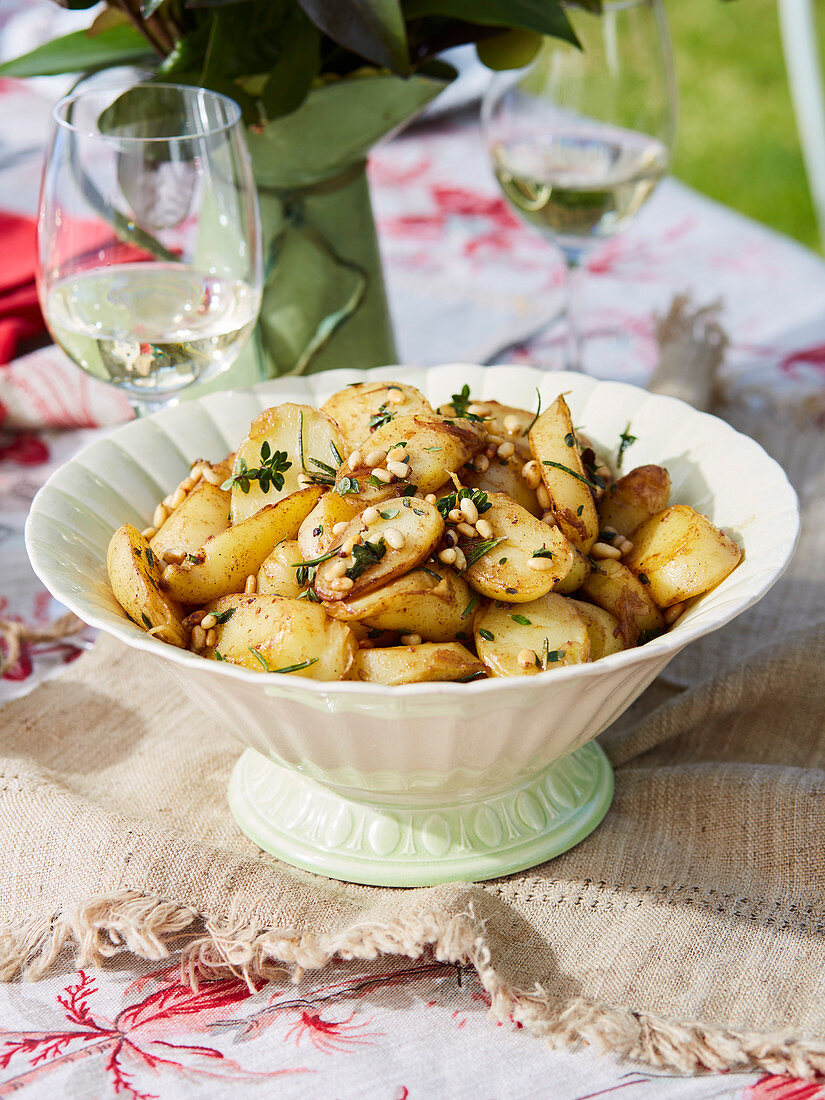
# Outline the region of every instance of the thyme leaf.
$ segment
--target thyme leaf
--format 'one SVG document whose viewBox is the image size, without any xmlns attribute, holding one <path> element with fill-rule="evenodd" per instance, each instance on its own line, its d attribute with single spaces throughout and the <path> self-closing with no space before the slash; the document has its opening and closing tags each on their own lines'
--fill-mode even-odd
<svg viewBox="0 0 825 1100">
<path fill-rule="evenodd" d="M 371 566 L 378 563 L 386 554 L 387 546 L 383 537 L 374 542 L 366 542 L 362 544 L 355 544 L 352 549 L 353 565 L 347 570 L 345 575 L 353 581 L 360 576 Z"/>
<path fill-rule="evenodd" d="M 621 471 L 625 450 L 638 440 L 636 436 L 629 433 L 630 425 L 629 421 L 624 430 L 620 435 L 620 443 L 617 451 L 616 464 L 617 471 Z"/>
</svg>

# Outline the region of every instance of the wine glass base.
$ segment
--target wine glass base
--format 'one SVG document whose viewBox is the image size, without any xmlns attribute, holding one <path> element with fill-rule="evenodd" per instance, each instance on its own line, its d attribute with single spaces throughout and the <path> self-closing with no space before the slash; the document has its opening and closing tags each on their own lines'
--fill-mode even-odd
<svg viewBox="0 0 825 1100">
<path fill-rule="evenodd" d="M 613 772 L 605 754 L 594 740 L 566 757 L 482 800 L 377 803 L 334 790 L 271 761 L 251 748 L 245 751 L 233 770 L 228 792 L 230 810 L 241 829 L 264 850 L 295 867 L 334 879 L 376 886 L 425 886 L 454 881 L 476 881 L 499 877 L 532 867 L 563 853 L 583 840 L 601 822 L 613 797 Z"/>
</svg>

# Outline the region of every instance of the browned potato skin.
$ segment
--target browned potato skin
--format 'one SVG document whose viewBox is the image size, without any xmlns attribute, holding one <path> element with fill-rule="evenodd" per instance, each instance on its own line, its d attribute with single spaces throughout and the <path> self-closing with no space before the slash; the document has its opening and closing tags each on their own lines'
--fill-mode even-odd
<svg viewBox="0 0 825 1100">
<path fill-rule="evenodd" d="M 599 508 L 600 528 L 612 528 L 619 534 L 629 538 L 638 526 L 667 507 L 671 489 L 670 476 L 665 468 L 651 464 L 635 468 L 613 484 L 600 503 Z"/>
<path fill-rule="evenodd" d="M 580 590 L 581 594 L 593 603 L 609 612 L 619 621 L 621 636 L 627 648 L 635 645 L 640 634 L 658 634 L 665 628 L 664 620 L 649 591 L 625 565 L 613 558 L 599 561 Z"/>
<path fill-rule="evenodd" d="M 576 444 L 567 446 L 563 440 L 575 437 L 570 410 L 561 394 L 553 404 L 539 416 L 529 433 L 530 449 L 540 468 L 544 485 L 550 498 L 552 511 L 557 523 L 571 544 L 584 553 L 588 552 L 598 537 L 598 516 L 590 487 L 581 479 L 587 476 Z M 571 470 L 572 474 L 556 467 L 545 465 L 545 459 L 558 462 Z"/>
<path fill-rule="evenodd" d="M 521 469 L 527 459 L 523 454 L 507 460 L 495 458 L 491 459 L 488 469 L 482 473 L 477 471 L 471 466 L 464 468 L 460 473 L 462 483 L 470 488 L 479 488 L 486 492 L 504 493 L 536 518 L 541 518 L 543 512 L 538 503 L 535 491 L 529 488 L 521 475 Z"/>
<path fill-rule="evenodd" d="M 434 415 L 434 410 L 421 392 L 411 385 L 393 382 L 363 382 L 346 387 L 332 395 L 321 407 L 323 412 L 337 423 L 348 452 L 342 456 L 346 459 L 351 452 L 362 445 L 372 446 L 371 437 L 376 429 L 370 427 L 369 422 L 384 406 L 398 417 L 420 413 Z"/>
<path fill-rule="evenodd" d="M 188 645 L 188 634 L 182 623 L 183 612 L 179 603 L 167 595 L 160 566 L 144 536 L 133 525 L 125 524 L 113 533 L 107 552 L 107 567 L 114 596 L 134 623 L 165 642 L 183 648 Z M 149 618 L 149 626 L 143 619 L 144 613 Z"/>
<path fill-rule="evenodd" d="M 625 642 L 622 636 L 621 625 L 616 617 L 604 609 L 596 605 L 577 600 L 571 600 L 576 609 L 585 621 L 590 639 L 591 647 L 590 660 L 595 661 L 626 648 Z"/>
<path fill-rule="evenodd" d="M 451 569 L 430 562 L 425 568 L 417 568 L 381 587 L 359 597 L 324 605 L 328 615 L 345 621 L 358 620 L 366 626 L 404 634 L 419 634 L 425 641 L 436 642 L 454 641 L 460 632 L 472 630 L 471 616 L 463 617 L 474 593 L 466 582 Z"/>
<path fill-rule="evenodd" d="M 737 544 L 706 517 L 687 505 L 676 505 L 649 519 L 634 531 L 632 552 L 624 559 L 628 568 L 638 576 L 646 576 L 651 597 L 659 607 L 665 608 L 709 590 L 727 577 L 740 562 L 743 552 Z"/>
<path fill-rule="evenodd" d="M 360 649 L 355 655 L 349 679 L 395 685 L 422 682 L 459 680 L 486 671 L 483 663 L 473 656 L 471 652 L 458 642 L 446 643 L 426 643 L 415 646 L 368 649 Z"/>
</svg>

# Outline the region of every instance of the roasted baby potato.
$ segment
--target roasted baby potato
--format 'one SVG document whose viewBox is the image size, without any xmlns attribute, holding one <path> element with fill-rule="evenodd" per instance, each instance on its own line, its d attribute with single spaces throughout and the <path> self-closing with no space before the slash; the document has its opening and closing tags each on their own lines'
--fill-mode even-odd
<svg viewBox="0 0 825 1100">
<path fill-rule="evenodd" d="M 368 444 L 374 451 L 386 452 L 389 461 L 408 466 L 409 472 L 402 480 L 415 485 L 421 495 L 434 493 L 450 479 L 450 471 L 458 470 L 478 453 L 483 444 L 483 432 L 477 423 L 466 420 L 448 420 L 434 415 L 436 414 L 398 417 L 375 430 Z M 407 462 L 401 461 L 406 454 Z"/>
<path fill-rule="evenodd" d="M 583 618 L 588 631 L 591 645 L 590 660 L 595 661 L 612 653 L 622 651 L 626 646 L 619 621 L 614 615 L 600 607 L 583 601 L 571 600 L 576 610 Z"/>
<path fill-rule="evenodd" d="M 730 574 L 741 560 L 742 550 L 731 538 L 713 524 L 708 518 L 686 505 L 676 505 L 649 519 L 634 531 L 632 552 L 625 558 L 626 565 L 646 587 L 657 606 L 666 608 L 712 588 Z"/>
<path fill-rule="evenodd" d="M 555 594 L 548 594 L 534 601 L 514 607 L 493 603 L 476 616 L 474 627 L 477 652 L 493 676 L 533 675 L 540 671 L 588 661 L 592 652 L 587 624 L 578 611 L 575 602 Z"/>
<path fill-rule="evenodd" d="M 358 645 L 347 625 L 330 620 L 319 605 L 302 600 L 285 599 L 272 595 L 237 595 L 222 598 L 210 604 L 208 610 L 218 618 L 215 643 L 202 651 L 204 656 L 264 672 L 287 672 L 316 680 L 338 680 L 346 677 Z"/>
<path fill-rule="evenodd" d="M 363 680 L 389 685 L 395 685 L 433 681 L 452 681 L 469 679 L 485 672 L 485 667 L 466 647 L 457 642 L 447 643 L 427 643 L 413 646 L 361 649 L 355 655 L 350 676 L 354 680 Z"/>
<path fill-rule="evenodd" d="M 256 590 L 258 594 L 276 595 L 284 598 L 295 599 L 300 598 L 304 590 L 302 585 L 298 583 L 296 565 L 303 560 L 298 542 L 294 540 L 286 540 L 277 544 L 262 564 L 257 575 Z"/>
<path fill-rule="evenodd" d="M 297 538 L 303 560 L 311 560 L 321 556 L 332 546 L 336 538 L 333 532 L 334 527 L 341 523 L 349 523 L 365 506 L 359 497 L 347 495 L 343 496 L 335 491 L 325 493 L 300 525 Z"/>
<path fill-rule="evenodd" d="M 599 504 L 599 521 L 601 529 L 612 529 L 622 536 L 629 537 L 640 524 L 667 507 L 671 486 L 669 474 L 664 468 L 654 465 L 645 465 L 634 469 L 613 484 Z"/>
<path fill-rule="evenodd" d="M 131 525 L 125 524 L 115 531 L 109 543 L 107 554 L 107 565 L 110 582 L 115 598 L 132 621 L 163 641 L 182 648 L 188 645 L 188 634 L 182 623 L 183 612 L 178 602 L 168 595 L 158 561 L 145 537 Z"/>
<path fill-rule="evenodd" d="M 550 500 L 551 509 L 558 525 L 573 546 L 587 554 L 598 536 L 598 517 L 590 486 L 591 480 L 581 460 L 576 443 L 576 437 L 569 409 L 563 396 L 559 396 L 551 406 L 538 417 L 529 434 L 530 446 L 534 459 L 539 463 L 543 482 Z"/>
<path fill-rule="evenodd" d="M 461 479 L 463 484 L 472 488 L 479 488 L 488 493 L 504 493 L 533 516 L 540 518 L 543 513 L 537 499 L 536 492 L 528 486 L 521 474 L 525 459 L 525 455 L 517 455 L 507 459 L 493 457 L 484 471 L 480 472 L 471 466 L 461 470 Z"/>
<path fill-rule="evenodd" d="M 649 588 L 618 560 L 606 559 L 598 562 L 581 588 L 581 594 L 593 603 L 611 613 L 619 622 L 621 635 L 626 647 L 635 646 L 640 637 L 645 641 L 664 630 L 664 622 L 661 612 L 653 600 Z"/>
<path fill-rule="evenodd" d="M 350 385 L 332 395 L 322 406 L 322 411 L 335 422 L 344 438 L 346 450 L 345 459 L 353 451 L 361 446 L 370 447 L 370 437 L 379 426 L 396 417 L 418 414 L 433 415 L 435 411 L 421 392 L 411 385 L 392 382 L 363 382 Z"/>
<path fill-rule="evenodd" d="M 287 403 L 265 410 L 252 422 L 248 435 L 236 453 L 233 469 L 231 516 L 233 524 L 239 523 L 260 509 L 294 493 L 312 479 L 327 485 L 333 483 L 342 459 L 344 444 L 336 425 L 320 411 L 310 406 Z M 283 483 L 280 488 L 274 479 L 264 491 L 260 479 L 243 479 L 244 471 L 256 470 L 265 466 L 268 461 Z"/>
<path fill-rule="evenodd" d="M 246 579 L 250 574 L 256 574 L 276 543 L 286 539 L 294 539 L 301 523 L 323 492 L 320 486 L 310 486 L 280 500 L 277 504 L 268 505 L 225 531 L 208 539 L 197 554 L 178 565 L 172 564 L 166 567 L 163 576 L 170 595 L 182 603 L 201 605 L 222 595 L 243 592 Z"/>
<path fill-rule="evenodd" d="M 173 511 L 150 541 L 155 556 L 161 558 L 167 553 L 183 556 L 195 552 L 203 546 L 207 539 L 226 530 L 230 521 L 230 493 L 205 480 L 201 480 L 186 496 L 180 505 Z"/>
</svg>

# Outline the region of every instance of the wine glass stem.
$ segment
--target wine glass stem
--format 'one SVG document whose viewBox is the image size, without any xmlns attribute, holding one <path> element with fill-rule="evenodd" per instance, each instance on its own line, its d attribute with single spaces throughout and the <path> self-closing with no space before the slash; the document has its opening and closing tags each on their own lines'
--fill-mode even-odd
<svg viewBox="0 0 825 1100">
<path fill-rule="evenodd" d="M 566 293 L 565 308 L 567 325 L 565 369 L 583 373 L 583 337 L 580 313 L 580 283 L 583 276 L 581 257 L 578 253 L 565 251 L 565 262 L 566 266 L 565 289 Z"/>
</svg>

